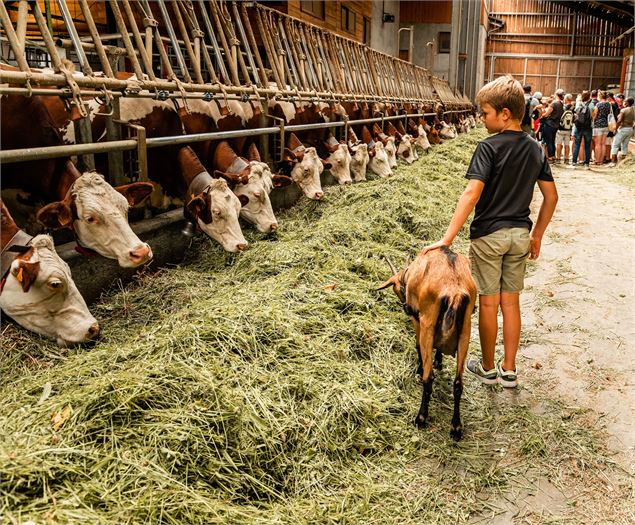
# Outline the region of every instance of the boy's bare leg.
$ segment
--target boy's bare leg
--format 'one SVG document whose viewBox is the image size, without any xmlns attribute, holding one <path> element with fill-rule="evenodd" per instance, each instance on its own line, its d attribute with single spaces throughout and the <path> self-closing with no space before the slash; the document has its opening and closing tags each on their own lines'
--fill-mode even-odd
<svg viewBox="0 0 635 525">
<path fill-rule="evenodd" d="M 492 295 L 479 295 L 479 333 L 482 356 L 482 365 L 485 370 L 492 370 L 495 366 L 494 360 L 498 328 L 497 316 L 501 298 L 500 293 Z"/>
<path fill-rule="evenodd" d="M 502 364 L 503 369 L 509 371 L 515 371 L 517 366 L 515 362 L 520 340 L 521 322 L 519 299 L 519 292 L 501 292 L 500 303 L 503 316 L 503 330 L 504 358 Z"/>
</svg>

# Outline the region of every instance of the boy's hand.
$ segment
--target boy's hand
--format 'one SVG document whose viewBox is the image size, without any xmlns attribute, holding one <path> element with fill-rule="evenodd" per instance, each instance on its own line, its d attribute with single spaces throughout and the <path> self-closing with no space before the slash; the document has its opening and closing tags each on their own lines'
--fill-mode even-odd
<svg viewBox="0 0 635 525">
<path fill-rule="evenodd" d="M 441 247 L 445 246 L 450 247 L 447 243 L 442 240 L 428 246 L 424 247 L 420 255 L 424 255 L 428 252 L 435 249 L 439 249 Z"/>
<path fill-rule="evenodd" d="M 543 240 L 539 237 L 530 236 L 530 252 L 529 259 L 535 260 L 539 257 L 541 246 L 541 240 Z"/>
</svg>

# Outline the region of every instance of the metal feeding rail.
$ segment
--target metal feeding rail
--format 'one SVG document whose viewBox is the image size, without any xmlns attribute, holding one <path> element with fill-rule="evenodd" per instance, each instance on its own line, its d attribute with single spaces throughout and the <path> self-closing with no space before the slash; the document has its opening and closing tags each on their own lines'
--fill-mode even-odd
<svg viewBox="0 0 635 525">
<path fill-rule="evenodd" d="M 56 25 L 56 33 L 68 36 L 55 41 L 38 1 L 18 0 L 16 11 L 10 12 L 8 3 L 0 2 L 1 33 L 11 50 L 16 71 L 0 70 L 0 81 L 29 94 L 35 85 L 62 88 L 50 94 L 62 94 L 76 99 L 86 90 L 132 94 L 148 93 L 161 98 L 175 92 L 186 98 L 191 94 L 225 97 L 230 94 L 257 99 L 265 97 L 283 97 L 341 100 L 391 101 L 433 105 L 440 101 L 448 109 L 469 109 L 463 97 L 457 97 L 445 82 L 433 76 L 425 69 L 373 50 L 366 46 L 261 5 L 248 2 L 209 0 L 186 0 L 177 2 L 140 0 L 112 0 L 108 1 L 118 32 L 114 35 L 100 35 L 88 0 L 77 0 L 84 20 L 72 19 L 66 0 L 55 0 L 64 23 Z M 35 44 L 49 54 L 52 72 L 34 71 L 25 56 L 27 43 Z M 83 75 L 73 75 L 63 64 L 60 45 L 70 49 Z M 128 64 L 136 79 L 122 79 L 117 65 Z M 88 35 L 81 37 L 77 27 L 80 22 Z"/>
<path fill-rule="evenodd" d="M 144 178 L 146 149 L 170 144 L 236 137 L 242 134 L 266 136 L 323 125 L 287 126 L 198 135 L 146 139 L 144 130 L 132 125 L 125 126 L 132 137 L 123 139 L 119 118 L 119 97 L 141 97 L 162 100 L 181 98 L 187 109 L 187 98 L 224 101 L 231 99 L 258 101 L 266 115 L 268 99 L 288 100 L 294 103 L 347 101 L 409 104 L 419 115 L 432 116 L 442 111 L 449 114 L 471 111 L 473 104 L 463 95 L 454 95 L 447 82 L 431 75 L 429 71 L 256 3 L 218 0 L 108 0 L 109 6 L 117 33 L 100 34 L 92 9 L 107 5 L 78 0 L 83 19 L 74 18 L 65 0 L 54 0 L 60 13 L 53 33 L 48 1 L 43 14 L 40 2 L 21 0 L 12 3 L 0 2 L 0 41 L 7 44 L 12 56 L 8 61 L 11 66 L 0 66 L 0 94 L 55 95 L 71 99 L 77 145 L 0 152 L 0 162 L 17 162 L 50 156 L 80 155 L 80 168 L 94 168 L 92 153 L 108 153 L 111 183 L 125 183 L 122 151 L 137 149 L 140 175 Z M 99 97 L 106 103 L 107 143 L 93 144 L 88 113 L 83 97 Z M 47 54 L 51 70 L 38 70 L 43 53 Z M 399 116 L 364 120 L 368 123 L 403 118 Z M 346 128 L 354 122 L 343 121 L 326 125 Z M 76 73 L 65 58 L 74 58 Z M 38 49 L 39 53 L 26 54 L 27 47 Z"/>
</svg>

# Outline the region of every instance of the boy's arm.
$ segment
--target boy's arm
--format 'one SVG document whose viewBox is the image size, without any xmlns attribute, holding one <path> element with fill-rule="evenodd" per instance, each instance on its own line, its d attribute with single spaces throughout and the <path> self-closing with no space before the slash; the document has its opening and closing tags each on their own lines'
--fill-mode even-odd
<svg viewBox="0 0 635 525">
<path fill-rule="evenodd" d="M 543 201 L 541 205 L 536 223 L 530 234 L 530 259 L 537 259 L 540 253 L 542 238 L 555 210 L 558 198 L 555 182 L 538 180 L 538 185 L 543 197 Z"/>
<path fill-rule="evenodd" d="M 459 199 L 453 216 L 445 234 L 441 240 L 424 248 L 421 254 L 424 254 L 431 250 L 439 248 L 443 246 L 449 247 L 452 243 L 458 233 L 465 223 L 479 200 L 485 184 L 483 181 L 476 179 L 470 179 L 465 190 Z"/>
</svg>

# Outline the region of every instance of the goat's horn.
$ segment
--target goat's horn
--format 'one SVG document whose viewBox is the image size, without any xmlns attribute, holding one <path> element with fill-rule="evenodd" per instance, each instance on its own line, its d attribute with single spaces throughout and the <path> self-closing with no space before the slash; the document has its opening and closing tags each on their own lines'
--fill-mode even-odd
<svg viewBox="0 0 635 525">
<path fill-rule="evenodd" d="M 388 256 L 385 256 L 385 258 L 392 272 L 392 275 L 396 275 L 397 273 L 397 271 L 394 266 L 392 262 Z"/>
</svg>

